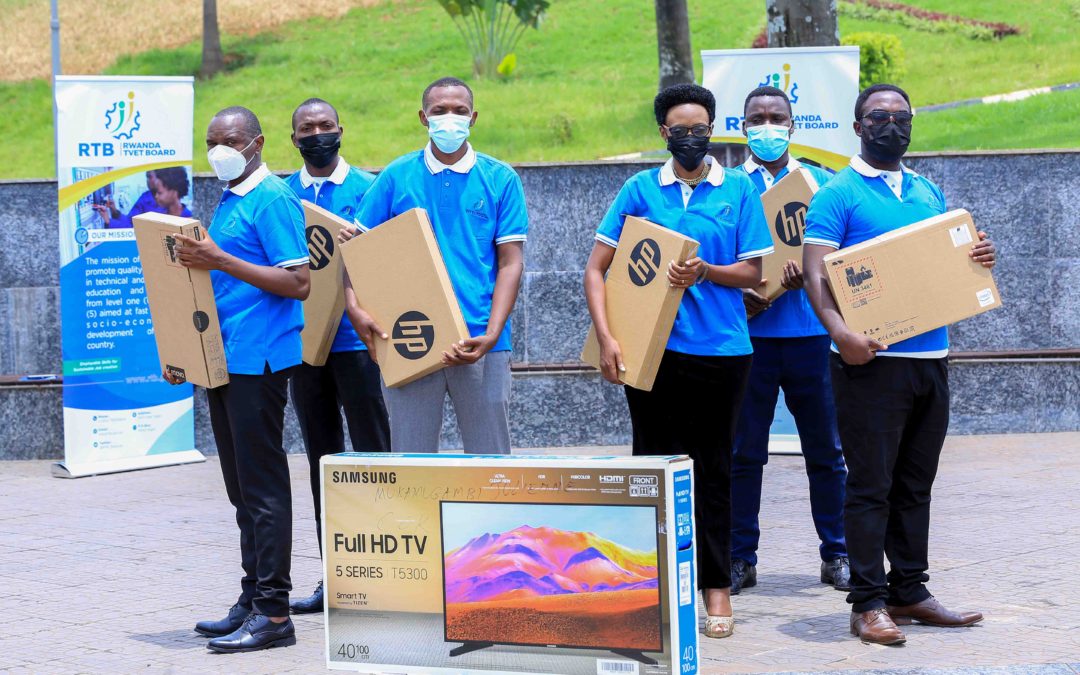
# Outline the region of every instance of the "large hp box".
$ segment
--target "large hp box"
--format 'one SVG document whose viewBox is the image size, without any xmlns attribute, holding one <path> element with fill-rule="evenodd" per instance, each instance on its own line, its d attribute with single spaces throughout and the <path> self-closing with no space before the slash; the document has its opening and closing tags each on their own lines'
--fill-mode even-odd
<svg viewBox="0 0 1080 675">
<path fill-rule="evenodd" d="M 354 238 L 340 247 L 342 258 L 360 305 L 390 337 L 386 340 L 377 339 L 376 355 L 384 383 L 389 387 L 403 385 L 442 368 L 441 354 L 453 344 L 470 336 L 425 210 L 412 209 Z"/>
<path fill-rule="evenodd" d="M 637 217 L 627 216 L 621 235 L 605 281 L 606 313 L 610 331 L 619 345 L 626 370 L 619 378 L 628 386 L 647 391 L 651 390 L 685 289 L 672 287 L 667 279 L 667 264 L 673 260 L 683 262 L 695 255 L 699 243 L 677 232 Z M 591 326 L 581 354 L 581 361 L 600 369 L 600 350 L 594 326 Z"/>
<path fill-rule="evenodd" d="M 374 673 L 519 673 L 676 675 L 699 672 L 691 461 L 685 457 L 591 457 L 346 453 L 323 458 L 321 468 L 326 601 L 325 628 L 328 667 Z"/>
<path fill-rule="evenodd" d="M 977 240 L 977 230 L 967 210 L 959 209 L 915 223 L 853 246 L 830 253 L 824 257 L 830 289 L 844 320 L 851 329 L 888 345 L 999 307 L 1002 303 L 990 270 L 973 261 L 967 254 Z"/>
<path fill-rule="evenodd" d="M 198 220 L 157 213 L 143 213 L 132 218 L 133 226 L 142 267 L 161 368 L 180 382 L 186 381 L 209 389 L 229 383 L 229 377 L 214 295 L 209 271 L 185 268 L 179 261 L 175 236 L 180 233 L 196 240 L 203 239 L 204 231 Z"/>
<path fill-rule="evenodd" d="M 775 251 L 762 258 L 762 276 L 767 282 L 761 294 L 773 301 L 787 290 L 781 284 L 783 267 L 788 260 L 795 260 L 801 267 L 803 240 L 805 228 L 805 216 L 810 202 L 819 187 L 813 175 L 806 168 L 798 168 L 777 182 L 761 196 L 764 211 Z"/>
<path fill-rule="evenodd" d="M 310 294 L 303 304 L 304 327 L 301 333 L 303 347 L 302 356 L 303 362 L 313 366 L 325 365 L 343 316 L 345 305 L 341 259 L 337 242 L 337 232 L 344 227 L 352 229 L 351 224 L 325 209 L 303 199 L 309 256 Z"/>
</svg>

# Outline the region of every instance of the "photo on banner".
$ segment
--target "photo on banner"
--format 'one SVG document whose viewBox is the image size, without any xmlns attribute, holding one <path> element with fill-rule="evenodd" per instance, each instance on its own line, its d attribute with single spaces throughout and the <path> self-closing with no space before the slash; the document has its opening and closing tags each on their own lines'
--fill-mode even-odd
<svg viewBox="0 0 1080 675">
<path fill-rule="evenodd" d="M 855 46 L 768 49 L 708 50 L 701 51 L 703 73 L 702 84 L 716 97 L 716 115 L 713 142 L 746 144 L 741 128 L 745 95 L 757 87 L 772 86 L 784 91 L 790 100 L 795 131 L 791 138 L 790 153 L 796 160 L 835 172 L 847 166 L 851 157 L 859 151 L 858 140 L 852 129 L 854 104 L 859 92 L 859 48 Z M 801 448 L 794 419 L 784 403 L 781 391 L 770 430 L 769 451 L 774 454 L 798 454 Z"/>
<path fill-rule="evenodd" d="M 88 77 L 58 76 L 55 84 L 60 263 L 61 325 L 64 384 L 64 461 L 53 468 L 56 476 L 73 477 L 204 460 L 195 447 L 192 387 L 168 385 L 162 378 L 131 217 L 151 211 L 189 217 L 192 213 L 193 77 Z"/>
</svg>

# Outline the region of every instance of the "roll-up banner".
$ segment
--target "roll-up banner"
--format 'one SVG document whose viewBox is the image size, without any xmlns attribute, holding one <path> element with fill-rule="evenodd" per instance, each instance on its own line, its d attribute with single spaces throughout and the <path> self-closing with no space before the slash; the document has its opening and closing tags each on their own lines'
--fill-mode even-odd
<svg viewBox="0 0 1080 675">
<path fill-rule="evenodd" d="M 195 447 L 192 385 L 172 386 L 162 380 L 142 272 L 130 218 L 147 211 L 191 215 L 194 88 L 192 77 L 103 77 L 57 76 L 55 86 L 63 371 L 64 461 L 54 466 L 54 476 L 75 477 L 205 460 Z"/>
</svg>

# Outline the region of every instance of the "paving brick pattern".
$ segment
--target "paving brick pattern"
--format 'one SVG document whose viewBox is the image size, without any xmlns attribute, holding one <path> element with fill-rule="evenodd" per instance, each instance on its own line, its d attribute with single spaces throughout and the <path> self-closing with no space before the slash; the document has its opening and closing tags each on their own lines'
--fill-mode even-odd
<svg viewBox="0 0 1080 675">
<path fill-rule="evenodd" d="M 947 606 L 984 610 L 987 618 L 980 627 L 949 630 L 910 626 L 905 647 L 865 646 L 847 633 L 848 610 L 843 594 L 818 584 L 817 544 L 810 519 L 802 459 L 774 456 L 766 470 L 758 586 L 735 598 L 736 634 L 721 642 L 701 638 L 704 673 L 857 671 L 891 673 L 1080 673 L 1080 489 L 1080 433 L 1065 434 L 949 437 L 934 495 L 930 588 Z M 76 480 L 51 479 L 46 462 L 0 462 L 0 671 L 15 673 L 302 673 L 323 671 L 321 615 L 295 618 L 299 642 L 293 647 L 243 655 L 211 655 L 191 628 L 196 620 L 221 616 L 239 591 L 238 537 L 214 457 L 206 463 Z M 307 594 L 319 575 L 305 460 L 291 457 L 296 517 L 293 578 L 298 594 Z"/>
</svg>

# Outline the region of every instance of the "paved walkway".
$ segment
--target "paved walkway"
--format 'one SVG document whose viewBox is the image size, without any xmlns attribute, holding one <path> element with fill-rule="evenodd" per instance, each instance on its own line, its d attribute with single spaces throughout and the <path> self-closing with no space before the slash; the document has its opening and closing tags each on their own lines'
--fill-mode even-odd
<svg viewBox="0 0 1080 675">
<path fill-rule="evenodd" d="M 934 496 L 931 587 L 948 606 L 982 609 L 988 616 L 982 626 L 953 630 L 911 627 L 905 647 L 866 646 L 848 635 L 844 595 L 818 584 L 816 542 L 808 511 L 805 477 L 799 457 L 774 457 L 767 470 L 759 585 L 735 598 L 736 636 L 722 641 L 701 640 L 705 673 L 822 671 L 1080 673 L 1080 498 L 1080 433 L 949 438 Z M 191 628 L 196 620 L 220 615 L 235 598 L 239 570 L 236 532 L 215 458 L 201 464 L 74 480 L 51 479 L 47 462 L 0 462 L 0 671 L 35 673 L 190 673 L 213 672 L 248 673 L 322 672 L 323 633 L 320 616 L 297 617 L 298 644 L 294 647 L 244 655 L 212 655 Z M 294 456 L 292 464 L 297 520 L 293 578 L 298 592 L 308 592 L 319 575 L 305 462 Z"/>
</svg>

